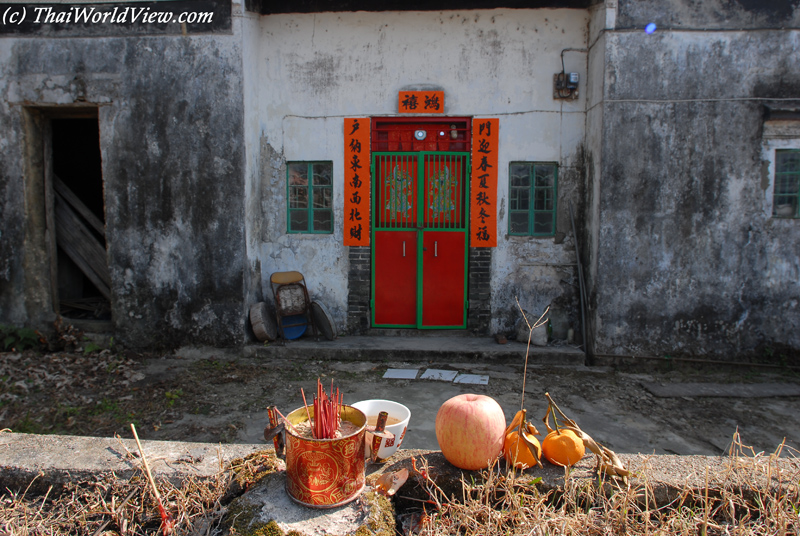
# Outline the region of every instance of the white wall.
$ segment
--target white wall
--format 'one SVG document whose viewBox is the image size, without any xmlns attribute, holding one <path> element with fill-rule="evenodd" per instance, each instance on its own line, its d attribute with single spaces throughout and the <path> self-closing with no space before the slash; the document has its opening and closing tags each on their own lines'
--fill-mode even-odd
<svg viewBox="0 0 800 536">
<path fill-rule="evenodd" d="M 262 229 L 255 229 L 249 257 L 260 262 L 265 293 L 269 294 L 268 277 L 272 271 L 294 269 L 305 273 L 312 295 L 323 300 L 342 326 L 346 315 L 348 259 L 342 236 L 343 206 L 343 143 L 342 120 L 346 117 L 395 116 L 399 90 L 434 87 L 445 92 L 445 115 L 500 118 L 500 138 L 498 192 L 498 242 L 493 261 L 493 310 L 513 310 L 513 295 L 520 293 L 520 301 L 532 312 L 542 308 L 561 291 L 562 270 L 520 265 L 540 261 L 544 263 L 573 262 L 574 246 L 570 238 L 557 245 L 553 239 L 507 238 L 508 162 L 513 160 L 554 161 L 561 163 L 559 191 L 567 196 L 576 195 L 577 184 L 570 184 L 568 169 L 573 166 L 577 150 L 584 138 L 587 53 L 573 50 L 564 53 L 566 70 L 581 74 L 580 98 L 572 102 L 552 98 L 553 75 L 561 70 L 561 50 L 587 48 L 589 13 L 582 10 L 497 10 L 457 12 L 341 13 L 274 15 L 260 17 L 258 51 L 245 51 L 244 71 L 259 76 L 246 120 L 248 127 L 260 129 L 263 212 L 269 212 Z M 286 231 L 285 167 L 276 170 L 276 162 L 289 160 L 331 160 L 334 168 L 334 233 L 330 235 L 288 235 Z M 560 205 L 559 230 L 568 222 L 566 204 Z M 493 328 L 503 328 L 502 315 Z"/>
</svg>

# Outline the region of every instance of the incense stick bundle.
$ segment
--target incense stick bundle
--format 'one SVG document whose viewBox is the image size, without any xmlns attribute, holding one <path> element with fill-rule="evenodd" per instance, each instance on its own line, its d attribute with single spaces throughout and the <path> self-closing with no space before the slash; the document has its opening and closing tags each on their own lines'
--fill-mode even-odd
<svg viewBox="0 0 800 536">
<path fill-rule="evenodd" d="M 314 419 L 312 427 L 312 432 L 315 439 L 333 439 L 340 425 L 340 419 L 339 415 L 342 404 L 342 396 L 337 387 L 335 394 L 331 383 L 330 397 L 326 392 L 320 380 L 318 378 L 317 394 L 313 401 L 314 415 Z"/>
</svg>

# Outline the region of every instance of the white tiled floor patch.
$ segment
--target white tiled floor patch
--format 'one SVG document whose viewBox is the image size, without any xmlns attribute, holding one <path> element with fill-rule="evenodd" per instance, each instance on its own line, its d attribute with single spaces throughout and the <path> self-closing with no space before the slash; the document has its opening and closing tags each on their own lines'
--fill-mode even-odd
<svg viewBox="0 0 800 536">
<path fill-rule="evenodd" d="M 455 378 L 454 383 L 471 384 L 487 385 L 489 380 L 489 375 L 465 374 L 460 374 Z"/>
<path fill-rule="evenodd" d="M 437 369 L 426 369 L 419 378 L 421 380 L 429 380 L 450 382 L 466 384 L 488 385 L 489 375 L 467 374 L 460 374 L 456 371 Z M 388 369 L 382 378 L 386 379 L 416 379 L 420 369 Z"/>
<path fill-rule="evenodd" d="M 435 369 L 427 369 L 422 375 L 419 379 L 428 380 L 434 380 L 450 382 L 456 377 L 458 373 L 454 371 Z"/>
<path fill-rule="evenodd" d="M 386 379 L 416 379 L 419 369 L 388 369 L 382 378 Z"/>
</svg>

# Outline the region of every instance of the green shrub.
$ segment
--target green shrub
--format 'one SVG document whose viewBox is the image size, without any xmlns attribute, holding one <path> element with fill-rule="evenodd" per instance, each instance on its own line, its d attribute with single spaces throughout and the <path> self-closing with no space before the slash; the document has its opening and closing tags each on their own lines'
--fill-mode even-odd
<svg viewBox="0 0 800 536">
<path fill-rule="evenodd" d="M 38 347 L 40 343 L 40 338 L 38 332 L 29 328 L 20 328 L 0 324 L 0 340 L 2 340 L 3 350 L 6 351 L 12 350 L 19 351 L 23 351 L 30 348 Z"/>
</svg>

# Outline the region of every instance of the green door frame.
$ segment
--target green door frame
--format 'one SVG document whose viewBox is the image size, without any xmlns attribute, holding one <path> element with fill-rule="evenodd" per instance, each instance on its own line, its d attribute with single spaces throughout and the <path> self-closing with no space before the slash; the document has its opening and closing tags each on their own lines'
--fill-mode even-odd
<svg viewBox="0 0 800 536">
<path fill-rule="evenodd" d="M 370 319 L 372 327 L 391 328 L 439 329 L 465 329 L 467 325 L 468 297 L 468 275 L 469 235 L 468 237 L 470 200 L 469 191 L 471 166 L 470 165 L 470 152 L 432 151 L 416 151 L 412 152 L 375 152 L 371 153 L 372 201 L 370 235 L 371 243 L 371 280 Z M 375 234 L 380 231 L 417 231 L 416 307 L 417 311 L 416 324 L 375 324 Z M 463 265 L 464 273 L 464 300 L 462 324 L 449 326 L 422 326 L 423 300 L 423 250 L 424 234 L 426 232 L 455 232 L 464 234 L 465 241 Z M 377 191 L 385 177 L 378 177 L 376 162 L 378 158 L 387 156 L 396 157 L 417 157 L 416 181 L 415 186 L 417 196 L 416 203 L 416 220 L 412 227 L 378 227 Z M 463 157 L 462 167 L 463 187 L 461 205 L 461 214 L 462 228 L 448 228 L 424 227 L 424 213 L 426 202 L 425 157 L 432 155 L 447 157 Z"/>
</svg>

